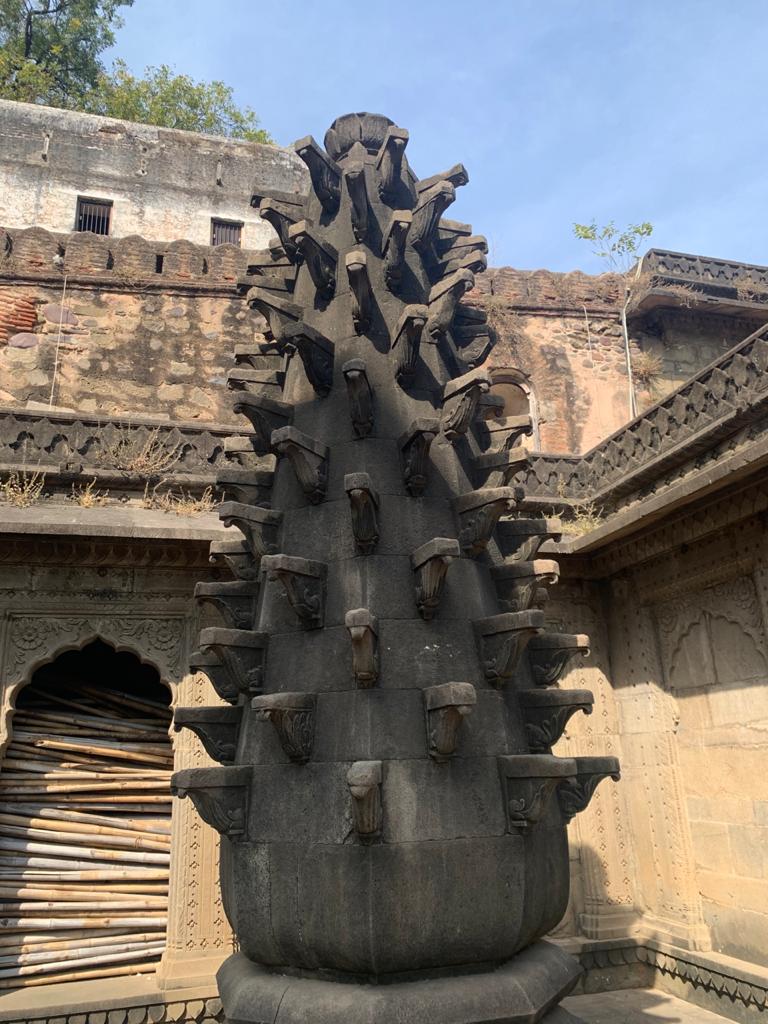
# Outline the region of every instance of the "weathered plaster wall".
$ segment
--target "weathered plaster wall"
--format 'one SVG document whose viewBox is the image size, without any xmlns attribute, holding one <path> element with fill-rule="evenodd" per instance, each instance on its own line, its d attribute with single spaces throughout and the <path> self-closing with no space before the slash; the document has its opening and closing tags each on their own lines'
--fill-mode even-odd
<svg viewBox="0 0 768 1024">
<path fill-rule="evenodd" d="M 254 248 L 267 244 L 272 232 L 249 204 L 254 187 L 270 187 L 289 192 L 304 189 L 305 167 L 293 152 L 277 147 L 155 127 L 28 104 L 0 100 L 0 225 L 15 228 L 38 226 L 59 232 L 74 231 L 77 195 L 113 201 L 111 234 L 117 237 L 139 234 L 154 240 L 186 239 L 201 244 L 210 244 L 211 217 L 243 222 L 242 245 Z"/>
<path fill-rule="evenodd" d="M 620 316 L 624 282 L 614 274 L 592 276 L 577 272 L 562 274 L 542 270 L 533 272 L 493 267 L 478 278 L 476 289 L 468 298 L 485 309 L 500 338 L 486 365 L 498 371 L 517 368 L 533 395 L 532 410 L 538 422 L 537 446 L 541 451 L 583 453 L 626 423 L 630 418 L 626 356 Z M 641 376 L 634 382 L 640 410 L 656 402 L 752 332 L 757 325 L 748 319 L 697 312 L 684 304 L 691 301 L 685 293 L 676 309 L 658 309 L 646 317 L 637 317 L 629 323 L 630 353 L 633 367 L 642 365 L 641 352 L 657 357 L 660 371 L 650 379 Z"/>
</svg>

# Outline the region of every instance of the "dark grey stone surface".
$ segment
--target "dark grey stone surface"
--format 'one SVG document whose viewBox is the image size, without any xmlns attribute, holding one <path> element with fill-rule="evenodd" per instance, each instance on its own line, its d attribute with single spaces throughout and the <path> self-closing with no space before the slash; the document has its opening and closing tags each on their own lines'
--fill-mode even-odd
<svg viewBox="0 0 768 1024">
<path fill-rule="evenodd" d="M 489 389 L 488 373 L 461 360 L 451 331 L 468 323 L 482 334 L 486 315 L 461 300 L 484 263 L 485 243 L 466 226 L 439 220 L 467 173 L 459 166 L 420 188 L 402 152 L 408 135 L 378 115 L 352 114 L 333 123 L 326 153 L 309 136 L 295 145 L 313 180 L 309 196 L 279 223 L 294 272 L 270 283 L 269 262 L 254 267 L 245 301 L 268 314 L 272 347 L 284 359 L 280 373 L 250 350 L 237 385 L 288 404 L 291 424 L 269 436 L 278 459 L 271 495 L 274 553 L 254 553 L 263 568 L 252 628 L 270 641 L 249 700 L 232 710 L 241 716 L 233 768 L 207 776 L 187 772 L 179 786 L 222 833 L 222 895 L 241 950 L 220 973 L 221 997 L 229 1024 L 299 1021 L 384 1024 L 539 1021 L 574 983 L 580 969 L 567 955 L 546 944 L 523 950 L 558 924 L 568 900 L 568 854 L 564 815 L 556 790 L 576 776 L 576 762 L 532 750 L 517 692 L 532 686 L 524 644 L 544 627 L 540 610 L 501 615 L 517 579 L 514 568 L 502 594 L 491 571 L 502 559 L 494 534 L 499 513 L 517 505 L 517 491 L 477 494 L 479 457 L 502 451 L 508 434 L 477 425 L 478 402 Z M 433 437 L 416 487 L 407 477 L 402 447 L 415 422 Z M 583 795 L 607 767 L 599 760 L 580 784 Z M 383 245 L 393 219 L 400 225 L 395 255 Z M 252 766 L 248 798 L 238 766 Z M 526 610 L 534 599 L 528 592 L 510 595 Z M 180 713 L 178 723 L 201 727 L 199 717 Z M 217 798 L 231 816 L 224 822 L 211 802 Z M 564 1011 L 554 1011 L 549 1024 L 564 1024 Z"/>
<path fill-rule="evenodd" d="M 232 958 L 219 971 L 219 983 L 233 994 L 227 1010 L 229 1024 L 248 1024 L 252 1021 L 272 1021 L 276 1024 L 303 1024 L 310 1019 L 318 1024 L 382 1024 L 396 1021 L 400 1024 L 468 1024 L 479 1021 L 489 1024 L 534 1024 L 542 1020 L 550 1024 L 576 1024 L 577 1019 L 553 1003 L 572 989 L 581 970 L 570 957 L 548 944 L 541 943 L 494 970 L 470 976 L 434 978 L 412 983 L 397 983 L 385 986 L 344 984 L 293 977 L 255 969 L 241 956 Z"/>
</svg>

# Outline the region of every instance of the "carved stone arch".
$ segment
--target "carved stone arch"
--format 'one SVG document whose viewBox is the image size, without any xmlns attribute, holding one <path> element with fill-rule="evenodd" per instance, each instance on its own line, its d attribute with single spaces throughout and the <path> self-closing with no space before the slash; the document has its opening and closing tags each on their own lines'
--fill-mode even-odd
<svg viewBox="0 0 768 1024">
<path fill-rule="evenodd" d="M 531 417 L 533 431 L 532 436 L 525 442 L 528 446 L 535 449 L 539 448 L 539 420 L 537 399 L 531 385 L 529 376 L 522 370 L 512 367 L 497 367 L 490 370 L 491 382 L 491 393 L 499 395 L 505 400 L 505 407 L 502 416 L 510 416 L 528 413 Z M 514 392 L 520 392 L 519 397 Z"/>
<path fill-rule="evenodd" d="M 0 679 L 0 756 L 4 751 L 10 737 L 10 729 L 17 695 L 30 680 L 36 670 L 67 651 L 80 650 L 96 640 L 101 640 L 119 652 L 124 651 L 131 653 L 141 662 L 155 668 L 162 683 L 171 691 L 171 708 L 178 702 L 179 686 L 186 674 L 187 638 L 187 622 L 183 616 L 124 616 L 102 615 L 60 616 L 48 614 L 21 614 L 9 616 L 5 660 Z"/>
</svg>

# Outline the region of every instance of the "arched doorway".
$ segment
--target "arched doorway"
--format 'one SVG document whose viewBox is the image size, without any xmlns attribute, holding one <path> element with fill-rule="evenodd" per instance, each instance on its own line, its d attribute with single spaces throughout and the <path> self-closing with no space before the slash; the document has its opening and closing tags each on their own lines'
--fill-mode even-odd
<svg viewBox="0 0 768 1024">
<path fill-rule="evenodd" d="M 154 971 L 165 945 L 170 854 L 170 776 L 174 761 L 168 733 L 171 718 L 170 695 L 155 669 L 97 639 L 80 650 L 67 651 L 36 671 L 17 699 L 12 735 L 0 768 L 0 912 L 4 925 L 0 939 L 0 990 L 38 984 Z"/>
<path fill-rule="evenodd" d="M 515 369 L 493 369 L 491 373 L 491 394 L 503 400 L 503 407 L 496 415 L 497 419 L 525 415 L 530 415 L 533 429 L 530 442 L 534 447 L 538 447 L 538 417 L 535 397 L 532 390 L 523 373 Z"/>
</svg>

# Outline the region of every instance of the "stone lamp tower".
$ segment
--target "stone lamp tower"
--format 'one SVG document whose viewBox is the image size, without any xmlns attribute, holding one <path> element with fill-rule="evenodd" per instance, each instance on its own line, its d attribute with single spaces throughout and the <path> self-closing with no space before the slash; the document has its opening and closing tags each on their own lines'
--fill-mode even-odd
<svg viewBox="0 0 768 1024">
<path fill-rule="evenodd" d="M 228 562 L 237 581 L 198 585 L 197 598 L 215 605 L 226 625 L 202 629 L 192 668 L 205 672 L 228 707 L 177 708 L 175 724 L 193 729 L 221 767 L 179 771 L 173 785 L 222 836 L 221 877 L 225 907 L 240 948 L 221 968 L 218 981 L 228 1024 L 458 1024 L 573 1020 L 557 1004 L 581 972 L 575 960 L 541 939 L 565 912 L 569 885 L 566 822 L 587 803 L 600 778 L 619 775 L 615 758 L 559 758 L 550 749 L 575 711 L 591 712 L 592 693 L 554 688 L 568 660 L 587 651 L 587 637 L 545 632 L 542 606 L 559 570 L 537 550 L 558 531 L 558 521 L 520 517 L 520 490 L 511 484 L 527 458 L 518 441 L 531 427 L 525 416 L 500 420 L 483 363 L 493 342 L 483 312 L 461 301 L 486 263 L 486 242 L 466 225 L 440 218 L 468 177 L 463 166 L 419 180 L 405 158 L 409 133 L 382 116 L 363 113 L 338 117 L 320 145 L 310 136 L 294 144 L 312 179 L 308 197 L 273 192 L 253 198 L 280 238 L 248 271 L 246 302 L 269 323 L 268 343 L 239 345 L 230 377 L 236 411 L 248 417 L 255 434 L 231 442 L 232 467 L 218 481 L 228 496 L 219 513 L 243 538 L 214 544 L 211 558 Z M 274 478 L 254 464 L 265 452 L 277 456 Z"/>
</svg>

